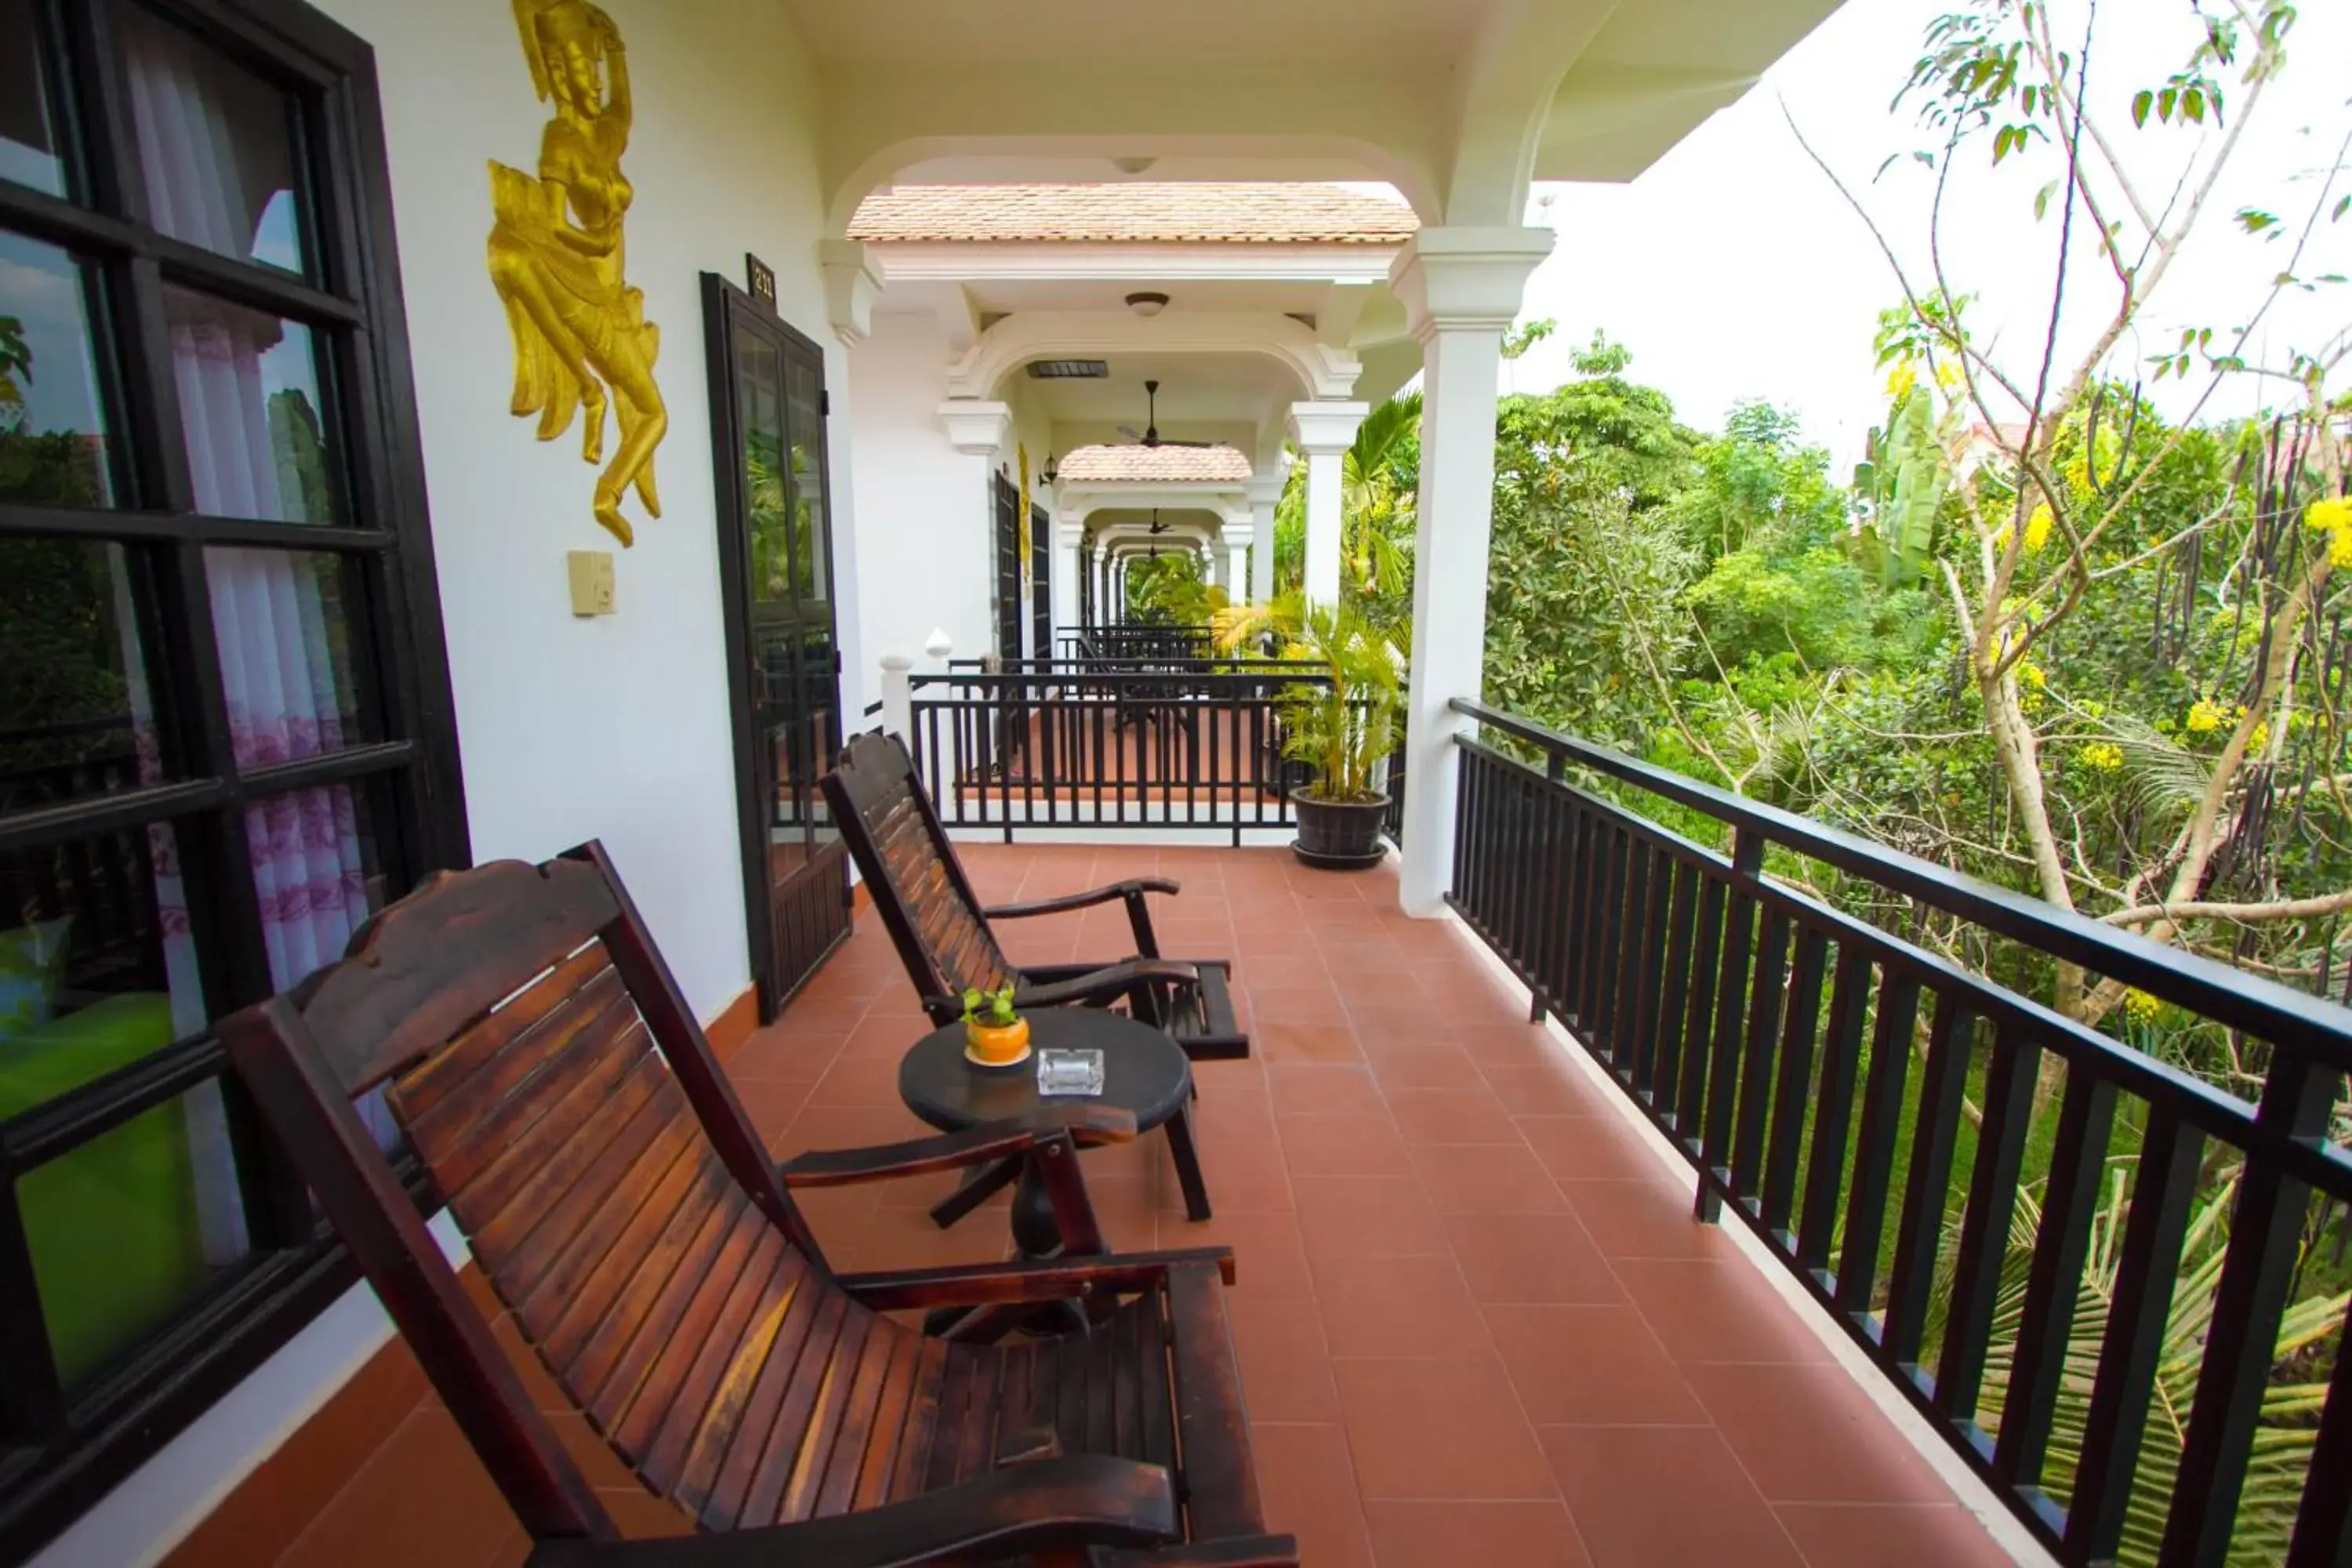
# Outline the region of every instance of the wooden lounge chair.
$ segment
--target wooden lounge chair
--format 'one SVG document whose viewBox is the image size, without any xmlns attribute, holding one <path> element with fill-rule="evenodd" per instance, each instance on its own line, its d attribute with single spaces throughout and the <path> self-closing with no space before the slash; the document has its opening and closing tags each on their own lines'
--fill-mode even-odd
<svg viewBox="0 0 2352 1568">
<path fill-rule="evenodd" d="M 1044 1161 L 1066 1236 L 1100 1250 L 1074 1154 L 1078 1143 L 1133 1135 L 1116 1115 L 1082 1110 L 869 1150 L 806 1154 L 772 1165 L 617 878 L 593 845 L 541 868 L 512 861 L 440 876 L 367 924 L 342 962 L 222 1026 L 231 1058 L 533 1542 L 535 1568 L 849 1568 L 1041 1555 L 1041 1561 L 1196 1568 L 1297 1563 L 1295 1542 L 1264 1531 L 1223 1291 L 1233 1260 L 1223 1249 L 836 1275 L 793 1202 L 794 1189 L 953 1168 L 1033 1149 Z M 525 1340 L 616 1455 L 708 1533 L 626 1542 L 531 1399 L 352 1103 L 379 1083 Z M 990 1336 L 1045 1303 L 1072 1303 L 1092 1331 L 999 1345 Z M 971 1306 L 952 1339 L 929 1338 L 887 1313 L 938 1306 Z"/>
<path fill-rule="evenodd" d="M 1233 1012 L 1228 960 L 1167 960 L 1159 953 L 1147 900 L 1149 894 L 1176 895 L 1180 884 L 1164 878 L 1136 879 L 1062 898 L 982 909 L 899 740 L 869 732 L 853 738 L 822 784 L 829 805 L 928 1014 L 942 1027 L 961 1016 L 963 991 L 1014 985 L 1018 1007 L 1127 1005 L 1138 1018 L 1165 1026 L 1193 1060 L 1245 1058 L 1250 1046 Z M 1114 901 L 1125 903 L 1137 953 L 1119 963 L 1016 967 L 1004 956 L 991 930 L 991 922 L 1078 910 Z"/>
</svg>

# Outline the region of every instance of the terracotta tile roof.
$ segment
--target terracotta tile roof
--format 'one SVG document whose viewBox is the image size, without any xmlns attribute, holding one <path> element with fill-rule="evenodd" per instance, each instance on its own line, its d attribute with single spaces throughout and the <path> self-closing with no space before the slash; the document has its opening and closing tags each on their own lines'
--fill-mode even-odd
<svg viewBox="0 0 2352 1568">
<path fill-rule="evenodd" d="M 1105 445 L 1078 447 L 1059 460 L 1057 474 L 1059 480 L 1170 482 L 1242 481 L 1252 477 L 1252 463 L 1240 450 L 1225 445 L 1202 447 L 1167 445 L 1157 447 Z"/>
<path fill-rule="evenodd" d="M 848 226 L 849 238 L 866 241 L 910 241 L 1401 245 L 1417 230 L 1419 221 L 1408 205 L 1396 198 L 1315 183 L 1123 183 L 1093 184 L 905 185 L 867 195 Z"/>
</svg>

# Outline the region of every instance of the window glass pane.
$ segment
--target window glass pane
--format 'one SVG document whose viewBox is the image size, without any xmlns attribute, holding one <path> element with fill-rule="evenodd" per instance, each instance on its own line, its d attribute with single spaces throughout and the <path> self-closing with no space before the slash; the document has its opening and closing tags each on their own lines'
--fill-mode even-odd
<svg viewBox="0 0 2352 1568">
<path fill-rule="evenodd" d="M 200 1029 L 208 1016 L 189 927 L 188 900 L 173 831 L 158 823 L 0 854 L 0 1117 L 11 1116 Z"/>
<path fill-rule="evenodd" d="M 218 1085 L 209 1083 L 134 1117 L 18 1178 L 17 1192 L 38 1295 L 58 1373 L 69 1395 L 166 1322 L 222 1268 L 246 1256 L 248 1249 L 238 1177 Z M 102 1052 L 122 1030 L 92 1028 L 96 1047 Z"/>
<path fill-rule="evenodd" d="M 374 738 L 361 700 L 351 610 L 357 590 L 353 568 L 344 557 L 320 552 L 220 547 L 205 550 L 205 564 L 234 761 L 240 772 L 294 762 Z"/>
<path fill-rule="evenodd" d="M 64 193 L 63 167 L 52 136 L 39 46 L 40 41 L 33 0 L 0 0 L 0 177 L 58 195 Z"/>
<path fill-rule="evenodd" d="M 299 523 L 331 523 L 338 516 L 332 444 L 328 440 L 311 331 L 301 325 L 186 289 L 166 286 L 163 292 L 174 378 L 196 509 L 211 515 Z"/>
<path fill-rule="evenodd" d="M 306 269 L 293 168 L 291 103 L 285 93 L 138 5 L 123 8 L 121 27 L 139 157 L 152 223 L 164 234 L 219 252 L 296 272 Z"/>
<path fill-rule="evenodd" d="M 0 814 L 27 810 L 105 792 L 162 782 L 167 773 L 142 651 L 136 606 L 150 600 L 142 557 L 118 544 L 83 541 L 0 536 L 0 626 L 5 626 L 7 654 L 0 659 Z"/>
<path fill-rule="evenodd" d="M 0 229 L 0 500 L 44 505 L 95 507 L 110 505 L 109 444 L 92 340 L 87 275 L 68 251 Z"/>
</svg>

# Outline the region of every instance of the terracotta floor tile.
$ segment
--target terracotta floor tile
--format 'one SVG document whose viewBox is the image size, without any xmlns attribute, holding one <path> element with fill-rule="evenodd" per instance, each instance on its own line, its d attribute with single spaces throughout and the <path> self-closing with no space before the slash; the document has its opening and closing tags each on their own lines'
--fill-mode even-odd
<svg viewBox="0 0 2352 1568">
<path fill-rule="evenodd" d="M 1483 1067 L 1490 1065 L 1507 1067 L 1546 1066 L 1560 1047 L 1540 1027 L 1508 1022 L 1508 1015 L 1473 1022 L 1465 1010 L 1455 1006 L 1443 1034 L 1460 1046 Z"/>
<path fill-rule="evenodd" d="M 1414 1173 L 1405 1147 L 1388 1114 L 1384 1111 L 1374 1115 L 1285 1116 L 1276 1118 L 1279 1136 L 1292 1175 L 1406 1175 Z"/>
<path fill-rule="evenodd" d="M 1953 1500 L 1949 1490 L 1907 1443 L 1888 1440 L 1888 1421 L 1840 1365 L 1827 1363 L 1811 1364 L 1689 1364 L 1685 1374 L 1760 1492 L 1772 1502 L 1868 1502 L 1942 1503 Z"/>
<path fill-rule="evenodd" d="M 348 1568 L 356 1563 L 472 1563 L 485 1559 L 516 1529 L 516 1521 L 446 1410 L 420 1405 L 291 1545 L 280 1560 L 285 1568 Z"/>
<path fill-rule="evenodd" d="M 1390 1108 L 1401 1133 L 1408 1143 L 1493 1144 L 1520 1145 L 1523 1142 L 1502 1101 L 1487 1089 L 1399 1089 L 1386 1091 Z"/>
<path fill-rule="evenodd" d="M 1286 1212 L 1239 1213 L 1221 1208 L 1210 1221 L 1195 1225 L 1163 1208 L 1159 1217 L 1157 1246 L 1164 1249 L 1220 1245 L 1233 1247 L 1237 1277 L 1231 1294 L 1236 1302 L 1281 1302 L 1307 1311 L 1316 1297 L 1296 1214 Z"/>
<path fill-rule="evenodd" d="M 1443 1223 L 1475 1298 L 1483 1304 L 1509 1303 L 1607 1304 L 1623 1301 L 1626 1294 L 1608 1263 L 1572 1215 L 1448 1215 Z"/>
<path fill-rule="evenodd" d="M 1244 1302 L 1237 1297 L 1229 1303 L 1229 1315 L 1240 1364 L 1249 1415 L 1254 1422 L 1331 1423 L 1341 1418 L 1323 1325 L 1314 1312 L 1291 1302 Z"/>
<path fill-rule="evenodd" d="M 804 994 L 794 997 L 786 1005 L 777 1021 L 778 1026 L 794 1030 L 820 1031 L 835 1030 L 845 1034 L 857 1024 L 867 1010 L 868 999 L 865 997 L 827 997 Z"/>
<path fill-rule="evenodd" d="M 1702 1362 L 1824 1362 L 1829 1352 L 1743 1257 L 1723 1261 L 1622 1259 L 1612 1267 L 1669 1354 L 1685 1366 Z"/>
<path fill-rule="evenodd" d="M 1692 1194 L 1662 1172 L 1657 1177 L 1632 1180 L 1572 1180 L 1558 1183 L 1559 1188 L 1604 1255 L 1613 1258 L 1738 1258 L 1738 1249 L 1721 1223 L 1705 1223 L 1694 1217 Z"/>
<path fill-rule="evenodd" d="M 732 1079 L 732 1089 L 762 1139 L 772 1149 L 780 1144 L 806 1102 L 812 1085 L 799 1080 L 745 1078 Z"/>
<path fill-rule="evenodd" d="M 1690 1568 L 1696 1564 L 1727 1563 L 1745 1568 L 1804 1568 L 1801 1558 L 1720 1436 L 1711 1427 L 1544 1426 L 1539 1428 L 1542 1445 L 1594 1568 Z"/>
<path fill-rule="evenodd" d="M 1526 1147 L 1496 1144 L 1425 1144 L 1409 1148 L 1412 1163 L 1433 1204 L 1441 1214 L 1566 1214 L 1569 1205 L 1534 1155 Z"/>
<path fill-rule="evenodd" d="M 1359 1022 L 1358 1035 L 1373 1078 L 1383 1091 L 1418 1089 L 1457 1090 L 1480 1089 L 1486 1086 L 1475 1062 L 1458 1045 L 1423 1041 L 1406 1032 L 1383 1038 L 1364 1026 Z"/>
<path fill-rule="evenodd" d="M 1286 1114 L 1330 1115 L 1387 1115 L 1387 1108 L 1370 1068 L 1358 1063 L 1275 1062 L 1267 1064 L 1266 1076 L 1276 1112 Z"/>
<path fill-rule="evenodd" d="M 773 1028 L 753 1034 L 727 1059 L 726 1069 L 731 1079 L 774 1079 L 813 1083 L 822 1077 L 843 1048 L 848 1030 L 827 1030 L 820 1033 L 793 1029 Z"/>
<path fill-rule="evenodd" d="M 1491 1358 L 1492 1351 L 1486 1326 L 1452 1258 L 1433 1256 L 1397 1258 L 1321 1258 L 1310 1261 L 1324 1333 L 1333 1358 Z"/>
<path fill-rule="evenodd" d="M 1553 1177 L 1560 1179 L 1649 1179 L 1664 1175 L 1668 1168 L 1645 1142 L 1639 1131 L 1614 1114 L 1569 1117 L 1516 1114 L 1522 1135 Z"/>
<path fill-rule="evenodd" d="M 1449 1245 L 1442 1221 L 1416 1178 L 1391 1176 L 1296 1177 L 1292 1183 L 1303 1237 L 1309 1258 L 1328 1257 L 1392 1257 L 1446 1253 Z"/>
<path fill-rule="evenodd" d="M 1270 1063 L 1293 1062 L 1362 1063 L 1364 1057 L 1353 1030 L 1343 1023 L 1307 1023 L 1270 1020 L 1261 1011 L 1253 1025 L 1253 1040 Z"/>
<path fill-rule="evenodd" d="M 1490 1361 L 1339 1360 L 1333 1362 L 1347 1432 L 1364 1500 L 1550 1500 L 1559 1494 L 1539 1447 L 1499 1366 Z"/>
<path fill-rule="evenodd" d="M 1402 948 L 1382 937 L 1373 940 L 1323 942 L 1321 947 L 1325 965 L 1344 996 L 1350 991 L 1356 977 L 1395 975 L 1404 969 L 1406 960 Z M 1398 1005 L 1408 1005 L 1411 998 Z"/>
<path fill-rule="evenodd" d="M 1384 1017 L 1400 1007 L 1424 1014 L 1431 1010 L 1434 1001 L 1414 974 L 1411 952 L 1401 945 L 1396 946 L 1397 961 L 1391 968 L 1349 975 L 1341 989 L 1342 1003 L 1353 1013 L 1360 1009 L 1377 1010 Z"/>
<path fill-rule="evenodd" d="M 1555 1501 L 1413 1501 L 1377 1500 L 1365 1503 L 1366 1519 L 1379 1568 L 1470 1568 L 1474 1565 L 1515 1568 L 1584 1568 L 1590 1562 L 1564 1504 Z"/>
<path fill-rule="evenodd" d="M 1659 1425 L 1706 1424 L 1709 1415 L 1634 1308 L 1622 1305 L 1496 1304 L 1483 1309 L 1490 1334 L 1530 1419 L 1538 1424 Z"/>
<path fill-rule="evenodd" d="M 1263 1143 L 1202 1142 L 1200 1152 L 1204 1184 L 1213 1210 L 1218 1215 L 1292 1211 L 1296 1205 L 1293 1183 L 1280 1147 L 1270 1138 Z M 1182 1213 L 1181 1192 L 1174 1181 L 1163 1182 L 1157 1197 L 1161 1218 Z"/>
<path fill-rule="evenodd" d="M 1614 1092 L 1593 1084 L 1581 1070 L 1562 1057 L 1561 1060 L 1517 1063 L 1489 1059 L 1481 1068 L 1492 1090 L 1508 1106 L 1514 1115 L 1614 1116 L 1617 1112 L 1608 1097 Z"/>
<path fill-rule="evenodd" d="M 2005 1568 L 2012 1560 L 1975 1517 L 1957 1505 L 1933 1506 L 1824 1504 L 1780 1504 L 1774 1510 L 1811 1568 L 1878 1568 L 1894 1563 L 1907 1568 Z"/>
<path fill-rule="evenodd" d="M 1297 1535 L 1303 1562 L 1318 1568 L 1370 1568 L 1372 1561 L 1346 1433 L 1339 1424 L 1255 1424 L 1252 1427 L 1252 1443 L 1259 1475 L 1263 1508 L 1269 1530 Z"/>
</svg>

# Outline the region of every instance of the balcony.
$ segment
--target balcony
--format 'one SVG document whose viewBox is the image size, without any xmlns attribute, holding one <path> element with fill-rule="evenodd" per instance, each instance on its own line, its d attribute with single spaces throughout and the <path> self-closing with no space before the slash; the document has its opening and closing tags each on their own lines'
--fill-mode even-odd
<svg viewBox="0 0 2352 1568">
<path fill-rule="evenodd" d="M 1170 951 L 1233 952 L 1259 1053 L 1253 1061 L 1202 1065 L 1198 1124 L 1216 1219 L 1186 1223 L 1158 1138 L 1087 1155 L 1087 1181 L 1114 1247 L 1232 1243 L 1241 1262 L 1233 1310 L 1269 1519 L 1296 1533 L 1316 1566 L 1675 1564 L 1720 1561 L 1803 1568 L 1998 1563 L 2010 1558 L 1839 1362 L 1832 1331 L 1816 1330 L 1725 1228 L 1694 1221 L 1692 1181 L 1554 1030 L 1528 1024 L 1528 998 L 1459 922 L 1412 921 L 1397 912 L 1394 877 L 1315 874 L 1272 849 L 971 846 L 967 862 L 983 900 L 1033 899 L 1155 869 L 1183 881 L 1160 928 Z M 402 1349 L 373 1368 L 371 1398 L 414 1407 L 289 1543 L 251 1519 L 215 1515 L 174 1563 L 517 1564 L 526 1552 L 522 1533 Z M 896 1097 L 897 1056 L 926 1026 L 884 933 L 870 914 L 777 1024 L 735 1049 L 727 1064 L 740 1095 L 775 1151 L 885 1141 L 922 1131 Z M 948 1178 L 810 1194 L 811 1222 L 848 1269 L 974 1260 L 1003 1254 L 1003 1200 L 943 1233 L 924 1215 Z M 1125 949 L 1117 908 L 1007 928 L 1016 963 Z M 682 1529 L 683 1520 L 638 1489 L 574 1414 L 564 1427 L 612 1510 L 635 1532 Z M 270 1462 L 288 1470 L 355 1459 L 297 1442 Z M 525 1370 L 551 1412 L 570 1405 L 532 1367 Z"/>
</svg>

